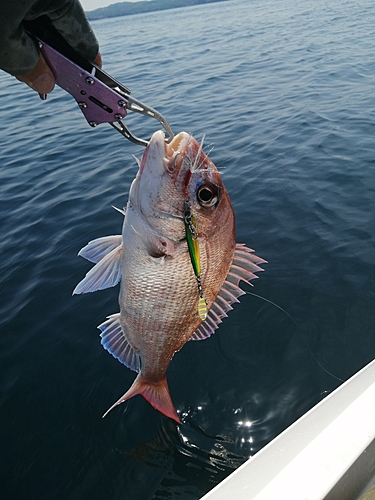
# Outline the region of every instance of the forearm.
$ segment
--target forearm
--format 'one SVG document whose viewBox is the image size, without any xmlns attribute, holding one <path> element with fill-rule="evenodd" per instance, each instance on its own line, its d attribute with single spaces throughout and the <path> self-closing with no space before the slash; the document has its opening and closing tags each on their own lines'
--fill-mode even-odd
<svg viewBox="0 0 375 500">
<path fill-rule="evenodd" d="M 46 14 L 56 29 L 61 33 L 71 46 L 87 60 L 92 61 L 96 58 L 99 50 L 98 43 L 80 3 L 76 0 L 0 0 L 0 68 L 15 76 L 27 74 L 35 67 L 39 59 L 39 51 L 37 45 L 25 32 L 23 26 L 23 20 L 31 20 Z"/>
</svg>

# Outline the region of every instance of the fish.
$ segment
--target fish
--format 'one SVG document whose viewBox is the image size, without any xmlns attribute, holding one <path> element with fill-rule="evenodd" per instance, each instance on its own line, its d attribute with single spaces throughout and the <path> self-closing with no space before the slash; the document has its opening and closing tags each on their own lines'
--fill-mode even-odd
<svg viewBox="0 0 375 500">
<path fill-rule="evenodd" d="M 179 132 L 168 145 L 165 140 L 164 132 L 159 130 L 153 134 L 138 164 L 138 172 L 130 187 L 128 202 L 125 209 L 116 209 L 124 215 L 122 234 L 102 237 L 91 241 L 77 254 L 95 264 L 74 289 L 73 294 L 82 294 L 112 287 L 120 283 L 119 300 L 119 312 L 111 315 L 99 326 L 102 346 L 119 361 L 138 374 L 128 391 L 110 407 L 103 417 L 116 406 L 140 394 L 159 412 L 181 424 L 180 419 L 171 398 L 166 377 L 166 371 L 174 355 L 189 341 L 199 341 L 211 337 L 239 297 L 245 293 L 239 285 L 241 281 L 250 284 L 266 261 L 254 254 L 254 250 L 236 242 L 234 210 L 218 169 L 203 150 L 203 140 L 199 142 L 187 132 Z"/>
</svg>

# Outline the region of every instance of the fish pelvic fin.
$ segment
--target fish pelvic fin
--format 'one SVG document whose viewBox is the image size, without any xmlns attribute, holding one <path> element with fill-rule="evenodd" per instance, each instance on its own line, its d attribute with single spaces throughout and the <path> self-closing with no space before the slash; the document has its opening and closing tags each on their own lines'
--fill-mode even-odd
<svg viewBox="0 0 375 500">
<path fill-rule="evenodd" d="M 181 422 L 174 406 L 170 395 L 166 377 L 163 378 L 155 383 L 147 381 L 140 372 L 130 388 L 115 404 L 111 406 L 103 416 L 103 418 L 115 407 L 128 400 L 134 396 L 140 394 L 156 409 L 165 415 L 180 424 Z"/>
<path fill-rule="evenodd" d="M 87 273 L 85 277 L 75 288 L 72 295 L 87 293 L 112 287 L 119 283 L 121 276 L 121 266 L 122 244 L 114 248 L 98 261 L 92 269 Z"/>
<path fill-rule="evenodd" d="M 114 236 L 109 236 L 98 238 L 89 242 L 88 244 L 79 251 L 78 255 L 96 264 L 101 260 L 113 250 L 118 247 L 122 244 L 122 235 L 112 235 Z"/>
</svg>

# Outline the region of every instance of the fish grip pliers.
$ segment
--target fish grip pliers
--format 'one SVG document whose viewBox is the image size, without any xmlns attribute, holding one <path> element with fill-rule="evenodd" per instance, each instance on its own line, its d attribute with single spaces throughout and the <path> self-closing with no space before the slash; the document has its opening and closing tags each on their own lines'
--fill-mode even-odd
<svg viewBox="0 0 375 500">
<path fill-rule="evenodd" d="M 95 127 L 101 123 L 109 123 L 127 139 L 136 144 L 147 146 L 148 141 L 134 135 L 125 124 L 123 120 L 129 111 L 131 111 L 154 118 L 160 123 L 169 136 L 165 142 L 170 142 L 174 136 L 172 129 L 161 113 L 130 96 L 130 90 L 117 81 L 95 64 L 89 62 L 80 56 L 52 26 L 47 16 L 42 16 L 36 20 L 24 22 L 28 33 L 37 39 L 41 53 L 55 76 L 56 84 L 73 96 L 90 126 Z"/>
</svg>

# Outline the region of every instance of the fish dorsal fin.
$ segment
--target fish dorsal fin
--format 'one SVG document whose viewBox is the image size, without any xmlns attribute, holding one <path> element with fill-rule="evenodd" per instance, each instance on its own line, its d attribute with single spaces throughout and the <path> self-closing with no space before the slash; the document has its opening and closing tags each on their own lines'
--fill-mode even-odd
<svg viewBox="0 0 375 500">
<path fill-rule="evenodd" d="M 102 259 L 115 248 L 121 245 L 122 241 L 121 235 L 116 235 L 112 236 L 109 236 L 98 238 L 89 242 L 88 244 L 79 251 L 78 255 L 94 263 L 98 263 Z"/>
<path fill-rule="evenodd" d="M 115 286 L 121 280 L 121 263 L 122 245 L 119 245 L 102 258 L 86 275 L 84 279 L 77 285 L 73 292 L 73 295 L 91 292 L 104 289 Z"/>
<path fill-rule="evenodd" d="M 209 309 L 206 320 L 200 324 L 198 328 L 191 337 L 190 340 L 203 340 L 211 336 L 222 322 L 222 318 L 227 317 L 227 312 L 232 309 L 232 303 L 239 302 L 238 297 L 246 293 L 240 288 L 239 284 L 241 280 L 251 285 L 249 281 L 258 277 L 253 273 L 263 271 L 259 265 L 267 262 L 253 254 L 254 251 L 243 244 L 236 244 L 232 264 L 224 283 L 216 298 Z"/>
<path fill-rule="evenodd" d="M 134 371 L 139 372 L 140 370 L 140 358 L 134 351 L 124 336 L 120 322 L 120 313 L 107 316 L 107 320 L 97 327 L 101 330 L 101 343 L 105 349 L 111 353 L 118 360 Z"/>
</svg>

